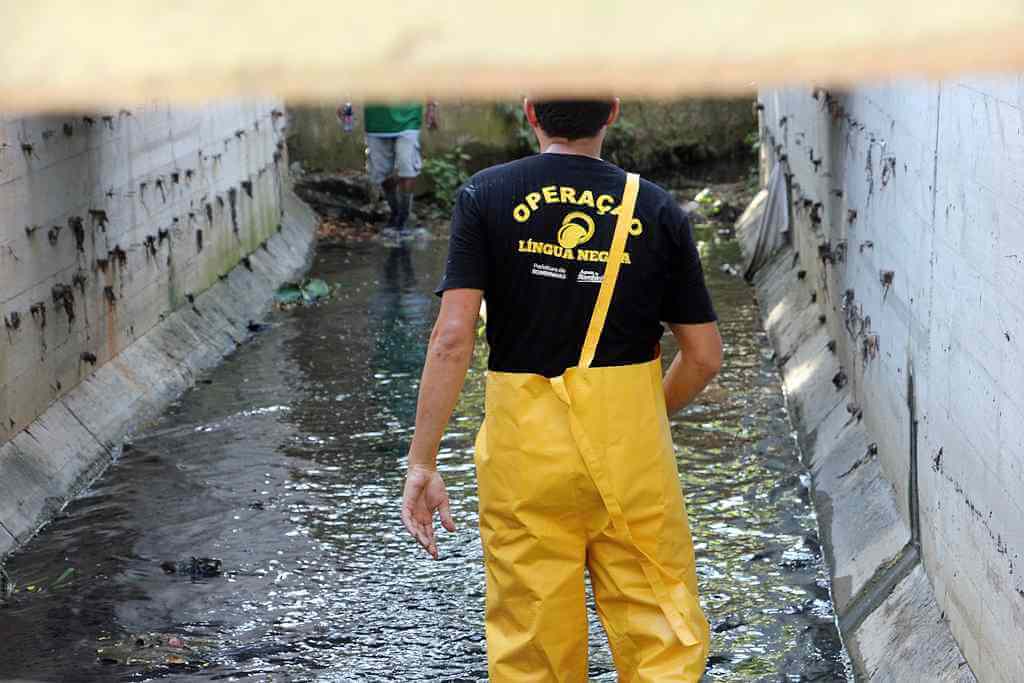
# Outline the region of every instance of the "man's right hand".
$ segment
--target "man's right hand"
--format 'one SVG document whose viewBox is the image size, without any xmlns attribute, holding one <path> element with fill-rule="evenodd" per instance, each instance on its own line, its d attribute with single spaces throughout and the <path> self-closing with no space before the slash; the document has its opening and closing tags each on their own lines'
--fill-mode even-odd
<svg viewBox="0 0 1024 683">
<path fill-rule="evenodd" d="M 443 527 L 450 532 L 454 532 L 456 528 L 451 515 L 449 498 L 442 478 L 436 469 L 423 465 L 411 465 L 406 476 L 401 514 L 403 523 L 406 529 L 435 560 L 439 558 L 433 524 L 434 512 L 439 512 Z"/>
</svg>

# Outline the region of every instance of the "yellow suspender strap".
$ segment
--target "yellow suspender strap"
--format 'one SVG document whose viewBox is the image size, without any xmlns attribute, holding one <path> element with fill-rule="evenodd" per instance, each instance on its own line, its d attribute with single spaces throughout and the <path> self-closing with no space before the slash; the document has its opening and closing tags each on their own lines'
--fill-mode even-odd
<svg viewBox="0 0 1024 683">
<path fill-rule="evenodd" d="M 599 340 L 603 330 L 622 261 L 629 230 L 633 220 L 639 185 L 639 174 L 628 173 L 611 246 L 600 289 L 590 321 L 578 366 L 587 369 L 593 361 Z"/>
</svg>

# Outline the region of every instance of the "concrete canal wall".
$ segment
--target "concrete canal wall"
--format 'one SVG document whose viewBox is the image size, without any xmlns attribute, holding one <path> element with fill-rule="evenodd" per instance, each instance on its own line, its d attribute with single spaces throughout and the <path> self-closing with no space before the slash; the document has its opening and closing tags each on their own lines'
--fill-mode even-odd
<svg viewBox="0 0 1024 683">
<path fill-rule="evenodd" d="M 1016 681 L 1024 679 L 1024 390 L 1024 303 L 1024 77 L 1006 77 L 906 83 L 833 92 L 808 87 L 760 92 L 762 145 L 767 169 L 778 160 L 787 180 L 791 212 L 789 245 L 755 275 L 767 328 L 776 346 L 789 398 L 814 478 L 814 494 L 833 572 L 836 608 L 847 644 L 862 675 L 880 680 L 969 680 Z M 742 230 L 750 248 L 754 229 Z"/>
<path fill-rule="evenodd" d="M 0 413 L 0 557 L 29 536 L 110 461 L 127 429 L 156 413 L 190 384 L 196 371 L 216 362 L 248 334 L 247 325 L 264 310 L 275 286 L 307 263 L 315 217 L 292 195 L 288 179 L 282 102 L 244 101 L 184 110 L 153 102 L 128 109 L 73 115 L 35 116 L 0 115 Z"/>
</svg>

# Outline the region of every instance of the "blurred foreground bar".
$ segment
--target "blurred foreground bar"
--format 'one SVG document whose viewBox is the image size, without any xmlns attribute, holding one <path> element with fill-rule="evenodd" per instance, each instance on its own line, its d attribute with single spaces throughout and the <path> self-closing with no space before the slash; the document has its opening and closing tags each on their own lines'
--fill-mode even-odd
<svg viewBox="0 0 1024 683">
<path fill-rule="evenodd" d="M 804 0 L 708 0 L 698 1 L 524 0 L 488 3 L 435 0 L 379 0 L 375 2 L 303 2 L 294 4 L 230 0 L 97 0 L 85 3 L 75 0 L 5 1 L 0 57 L 0 109 L 24 111 L 86 109 L 154 99 L 193 103 L 228 97 L 272 94 L 295 100 L 435 95 L 439 97 L 486 98 L 518 96 L 524 92 L 584 94 L 614 92 L 623 96 L 735 95 L 786 83 L 813 83 L 833 87 L 900 76 L 942 77 L 954 73 L 1024 71 L 1024 2 L 1001 0 L 957 2 L 870 0 L 829 4 Z"/>
</svg>

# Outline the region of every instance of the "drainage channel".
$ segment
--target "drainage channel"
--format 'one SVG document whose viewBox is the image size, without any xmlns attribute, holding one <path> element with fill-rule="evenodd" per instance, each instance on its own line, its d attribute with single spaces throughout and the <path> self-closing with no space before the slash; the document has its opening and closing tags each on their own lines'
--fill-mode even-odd
<svg viewBox="0 0 1024 683">
<path fill-rule="evenodd" d="M 443 240 L 392 249 L 368 242 L 321 250 L 312 274 L 336 285 L 336 294 L 323 305 L 273 314 L 267 330 L 213 371 L 129 445 L 121 459 L 85 494 L 6 563 L 15 590 L 0 613 L 0 677 L 45 681 L 236 680 L 287 681 L 486 680 L 482 621 L 484 579 L 477 524 L 471 445 L 483 411 L 484 349 L 480 348 L 440 458 L 461 530 L 441 539 L 442 561 L 426 562 L 404 535 L 397 515 L 403 457 L 413 426 L 418 376 L 437 303 L 431 292 L 445 260 Z M 715 633 L 707 680 L 845 680 L 850 669 L 836 631 L 814 516 L 778 378 L 750 289 L 739 279 L 720 271 L 721 264 L 739 262 L 738 245 L 710 230 L 699 230 L 701 247 L 727 347 L 724 372 L 699 402 L 672 422 L 697 552 L 702 598 Z M 599 623 L 591 610 L 591 679 L 611 682 L 616 678 Z"/>
</svg>

